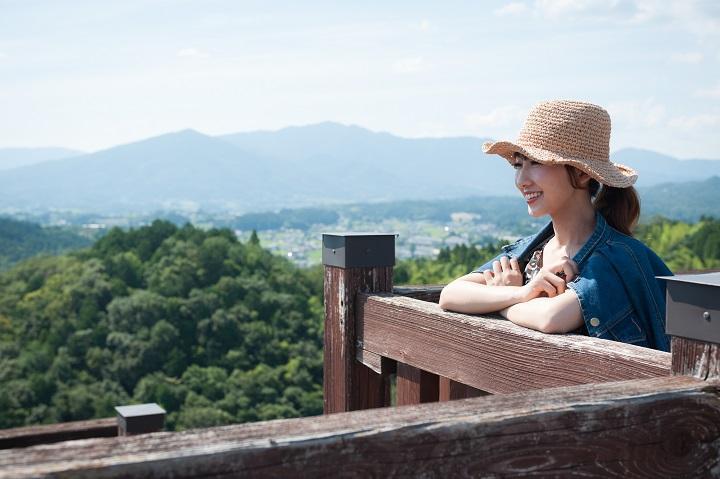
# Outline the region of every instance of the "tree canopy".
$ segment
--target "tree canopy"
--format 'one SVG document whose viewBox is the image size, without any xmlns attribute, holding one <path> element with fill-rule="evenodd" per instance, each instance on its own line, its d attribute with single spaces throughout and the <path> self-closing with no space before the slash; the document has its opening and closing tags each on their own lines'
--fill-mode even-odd
<svg viewBox="0 0 720 479">
<path fill-rule="evenodd" d="M 87 250 L 63 256 L 31 258 L 0 276 L 0 428 L 110 416 L 114 406 L 132 402 L 157 402 L 169 412 L 167 426 L 174 429 L 321 413 L 322 409 L 322 303 L 321 299 L 322 275 L 319 268 L 300 270 L 283 257 L 273 256 L 256 241 L 241 243 L 229 229 L 204 231 L 189 225 L 179 228 L 166 221 L 155 221 L 152 225 L 128 231 L 114 229 Z"/>
</svg>

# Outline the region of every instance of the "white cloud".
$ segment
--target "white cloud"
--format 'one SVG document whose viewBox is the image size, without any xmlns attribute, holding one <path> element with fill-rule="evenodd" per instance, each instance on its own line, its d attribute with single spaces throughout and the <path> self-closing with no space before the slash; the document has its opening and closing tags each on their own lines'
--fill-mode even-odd
<svg viewBox="0 0 720 479">
<path fill-rule="evenodd" d="M 423 31 L 428 31 L 430 28 L 430 23 L 429 21 L 425 19 L 426 20 L 422 20 L 419 25 L 419 29 Z"/>
<path fill-rule="evenodd" d="M 465 124 L 472 130 L 485 134 L 484 132 L 491 132 L 494 134 L 499 131 L 505 132 L 509 130 L 518 132 L 527 114 L 528 109 L 522 109 L 513 105 L 506 105 L 494 109 L 488 113 L 472 113 L 465 116 Z"/>
<path fill-rule="evenodd" d="M 522 2 L 511 2 L 499 8 L 495 9 L 493 13 L 497 16 L 503 16 L 520 15 L 525 13 L 529 10 L 526 4 Z"/>
<path fill-rule="evenodd" d="M 641 101 L 618 102 L 609 104 L 607 108 L 614 125 L 618 123 L 623 124 L 623 128 L 632 127 L 644 128 L 658 126 L 665 118 L 665 114 L 666 110 L 663 104 L 658 104 L 653 98 L 649 98 Z"/>
<path fill-rule="evenodd" d="M 698 90 L 695 92 L 695 96 L 707 98 L 713 98 L 720 99 L 720 82 L 714 87 L 703 89 Z"/>
<path fill-rule="evenodd" d="M 393 70 L 397 73 L 405 74 L 412 73 L 416 73 L 426 69 L 427 65 L 423 58 L 424 57 L 411 57 L 407 58 L 401 59 L 395 62 L 393 66 Z"/>
<path fill-rule="evenodd" d="M 704 55 L 699 52 L 686 52 L 684 53 L 678 53 L 672 54 L 670 58 L 674 62 L 679 63 L 696 64 L 700 63 L 704 59 Z"/>
<path fill-rule="evenodd" d="M 671 118 L 668 122 L 668 125 L 673 128 L 688 130 L 695 130 L 700 128 L 709 127 L 720 126 L 720 115 L 712 114 L 699 114 L 697 115 L 683 115 Z"/>
<path fill-rule="evenodd" d="M 641 11 L 635 1 L 629 0 L 536 0 L 535 5 L 535 9 L 544 16 L 551 18 L 568 17 L 593 17 L 597 19 L 622 18 L 626 20 L 634 19 L 635 15 Z"/>
<path fill-rule="evenodd" d="M 176 52 L 176 57 L 187 57 L 202 58 L 208 55 L 195 48 L 184 48 Z"/>
</svg>

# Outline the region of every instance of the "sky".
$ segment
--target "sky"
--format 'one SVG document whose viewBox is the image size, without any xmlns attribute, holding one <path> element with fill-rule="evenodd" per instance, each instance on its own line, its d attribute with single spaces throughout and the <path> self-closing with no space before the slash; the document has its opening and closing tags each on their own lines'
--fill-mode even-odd
<svg viewBox="0 0 720 479">
<path fill-rule="evenodd" d="M 189 127 L 213 135 L 333 121 L 406 137 L 472 136 L 515 140 L 530 107 L 547 99 L 575 99 L 599 104 L 609 111 L 612 121 L 611 151 L 626 147 L 645 148 L 680 158 L 720 158 L 720 1 L 584 0 L 486 1 L 350 1 L 134 0 L 0 0 L 0 148 L 55 146 L 93 151 Z"/>
</svg>

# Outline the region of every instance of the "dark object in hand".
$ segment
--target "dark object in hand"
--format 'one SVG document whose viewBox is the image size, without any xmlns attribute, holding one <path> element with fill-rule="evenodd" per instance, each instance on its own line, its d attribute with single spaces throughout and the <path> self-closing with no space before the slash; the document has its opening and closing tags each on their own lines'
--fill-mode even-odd
<svg viewBox="0 0 720 479">
<path fill-rule="evenodd" d="M 563 279 L 566 279 L 566 273 L 563 271 L 558 271 L 560 272 L 556 272 L 555 275 Z"/>
</svg>

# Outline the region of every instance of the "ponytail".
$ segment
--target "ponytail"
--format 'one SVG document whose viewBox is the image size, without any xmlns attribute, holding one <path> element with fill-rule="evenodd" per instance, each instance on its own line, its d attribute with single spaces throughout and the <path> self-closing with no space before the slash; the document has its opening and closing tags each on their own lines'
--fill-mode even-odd
<svg viewBox="0 0 720 479">
<path fill-rule="evenodd" d="M 588 184 L 590 194 L 595 210 L 599 212 L 605 219 L 611 227 L 624 234 L 631 236 L 640 216 L 640 202 L 638 194 L 634 187 L 620 188 L 600 184 L 597 180 L 591 178 Z M 574 188 L 581 188 L 577 181 L 576 168 L 570 165 L 566 165 L 570 178 L 571 183 Z"/>
<path fill-rule="evenodd" d="M 622 233 L 630 236 L 638 221 L 640 213 L 640 201 L 637 192 L 634 187 L 620 188 L 603 185 L 593 202 L 595 209 L 601 213 L 610 226 Z"/>
</svg>

